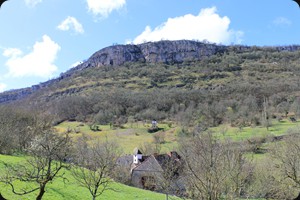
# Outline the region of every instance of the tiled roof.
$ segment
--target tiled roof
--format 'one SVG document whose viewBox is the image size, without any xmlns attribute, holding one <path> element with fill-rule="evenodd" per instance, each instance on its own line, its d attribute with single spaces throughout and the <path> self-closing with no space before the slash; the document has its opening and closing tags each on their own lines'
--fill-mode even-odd
<svg viewBox="0 0 300 200">
<path fill-rule="evenodd" d="M 135 171 L 147 171 L 162 172 L 163 170 L 161 166 L 154 156 L 152 155 L 150 156 L 144 161 L 132 170 Z"/>
</svg>

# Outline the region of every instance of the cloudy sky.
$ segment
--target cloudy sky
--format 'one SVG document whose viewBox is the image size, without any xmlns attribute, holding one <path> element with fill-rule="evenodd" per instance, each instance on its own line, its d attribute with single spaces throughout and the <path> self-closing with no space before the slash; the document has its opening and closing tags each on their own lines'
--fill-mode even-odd
<svg viewBox="0 0 300 200">
<path fill-rule="evenodd" d="M 64 72 L 78 63 L 89 58 L 94 52 L 113 44 L 142 43 L 148 41 L 171 40 L 187 39 L 213 42 L 219 44 L 238 44 L 263 46 L 300 44 L 300 7 L 291 0 L 253 0 L 249 1 L 233 0 L 71 0 L 10 0 L 1 5 L 0 12 L 0 91 L 8 90 L 26 87 L 58 77 L 60 73 Z"/>
</svg>

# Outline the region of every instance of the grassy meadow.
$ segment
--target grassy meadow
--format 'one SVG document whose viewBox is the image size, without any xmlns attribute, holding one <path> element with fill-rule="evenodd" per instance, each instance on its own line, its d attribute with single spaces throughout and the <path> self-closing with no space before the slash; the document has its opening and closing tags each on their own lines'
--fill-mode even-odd
<svg viewBox="0 0 300 200">
<path fill-rule="evenodd" d="M 63 200 L 70 199 L 75 200 L 92 199 L 92 198 L 87 189 L 79 185 L 72 176 L 69 170 L 64 170 L 60 172 L 65 174 L 66 180 L 58 179 L 54 180 L 53 183 L 49 183 L 46 188 L 46 192 L 43 199 L 48 200 Z M 96 199 L 124 200 L 130 200 L 134 199 L 139 200 L 161 200 L 165 199 L 165 195 L 149 191 L 127 186 L 122 184 L 117 183 L 113 183 L 112 186 L 113 190 L 107 190 L 100 196 Z M 21 200 L 31 200 L 36 198 L 37 192 L 34 192 L 30 194 L 21 196 L 14 195 L 11 191 L 11 187 L 0 182 L 0 191 L 3 196 L 8 199 Z M 24 162 L 25 157 L 21 156 L 12 156 L 0 155 L 0 161 L 10 163 L 15 163 Z M 3 164 L 0 162 L 0 177 L 4 173 Z M 29 188 L 37 185 L 29 184 L 25 185 Z M 21 187 L 25 186 L 20 183 L 19 182 L 17 186 Z M 180 199 L 178 198 L 172 197 L 172 199 Z"/>
<path fill-rule="evenodd" d="M 106 139 L 117 142 L 125 154 L 132 154 L 135 147 L 140 147 L 144 145 L 144 143 L 153 143 L 154 140 L 153 137 L 156 134 L 164 134 L 165 141 L 162 145 L 162 152 L 167 152 L 173 150 L 177 145 L 177 134 L 176 134 L 178 127 L 172 127 L 170 128 L 168 124 L 159 124 L 159 128 L 163 128 L 163 130 L 155 133 L 148 133 L 148 129 L 150 126 L 150 124 L 145 124 L 141 122 L 137 123 L 127 124 L 123 126 L 125 127 L 119 128 L 114 128 L 107 125 L 100 125 L 101 131 L 92 131 L 87 124 L 82 123 L 78 122 L 64 122 L 55 127 L 60 132 L 66 132 L 68 129 L 70 132 L 72 137 L 75 139 L 83 135 L 84 134 L 90 137 L 91 140 L 98 139 L 101 141 L 105 141 Z"/>
<path fill-rule="evenodd" d="M 111 140 L 117 142 L 125 154 L 131 154 L 134 148 L 143 146 L 144 143 L 153 143 L 155 134 L 164 134 L 164 138 L 165 142 L 161 144 L 162 146 L 161 152 L 167 152 L 176 149 L 179 136 L 178 135 L 180 127 L 173 123 L 170 128 L 169 123 L 160 123 L 159 126 L 162 130 L 155 133 L 148 133 L 147 131 L 150 126 L 150 124 L 140 122 L 136 123 L 125 124 L 123 128 L 112 128 L 108 125 L 101 125 L 100 127 L 101 131 L 92 131 L 87 124 L 76 122 L 64 122 L 55 127 L 60 132 L 65 132 L 70 129 L 71 136 L 75 139 L 84 134 L 90 137 L 92 139 L 99 139 L 100 141 Z M 272 121 L 272 125 L 268 129 L 260 126 L 252 127 L 242 127 L 244 128 L 232 127 L 226 123 L 217 127 L 210 128 L 209 130 L 213 131 L 216 136 L 221 139 L 230 139 L 234 141 L 243 141 L 252 138 L 283 135 L 293 133 L 300 129 L 300 121 L 292 122 L 287 119 L 280 121 L 280 122 L 276 120 Z"/>
<path fill-rule="evenodd" d="M 106 139 L 116 141 L 124 151 L 124 154 L 131 154 L 134 148 L 142 146 L 146 142 L 152 143 L 154 141 L 153 136 L 156 134 L 164 134 L 164 138 L 165 142 L 162 145 L 162 152 L 166 152 L 175 149 L 177 145 L 179 128 L 176 124 L 160 123 L 159 127 L 164 129 L 155 133 L 148 133 L 149 124 L 139 123 L 132 123 L 126 124 L 121 128 L 113 128 L 108 125 L 100 125 L 100 131 L 92 131 L 88 125 L 80 122 L 64 122 L 55 127 L 60 132 L 64 132 L 69 131 L 73 139 L 75 139 L 84 134 L 90 137 L 91 140 L 97 139 L 105 141 Z M 280 122 L 278 121 L 272 121 L 272 126 L 267 129 L 259 126 L 255 127 L 243 127 L 242 129 L 235 127 L 231 127 L 228 125 L 222 125 L 218 127 L 210 128 L 220 140 L 229 138 L 235 141 L 241 141 L 256 137 L 276 136 L 298 132 L 300 129 L 300 122 L 291 122 L 287 119 Z M 71 199 L 75 200 L 90 199 L 90 195 L 87 189 L 80 186 L 71 175 L 70 171 L 66 170 L 60 172 L 65 174 L 66 180 L 58 179 L 47 185 L 47 190 L 43 199 L 50 200 Z M 121 200 L 134 199 L 138 200 L 165 199 L 165 195 L 136 188 L 117 183 L 113 183 L 114 190 L 105 191 L 104 194 L 99 197 L 99 199 L 116 199 Z M 8 199 L 25 200 L 34 199 L 37 193 L 34 193 L 22 196 L 17 196 L 12 193 L 9 186 L 2 183 L 0 183 L 0 192 Z M 24 162 L 26 158 L 23 156 L 12 156 L 0 155 L 0 161 L 11 163 L 20 163 Z M 257 161 L 262 160 L 269 154 L 265 154 L 258 154 L 254 156 Z M 3 163 L 0 162 L 0 174 L 5 173 Z M 33 185 L 27 184 L 26 187 L 32 187 Z M 22 187 L 21 182 L 18 186 Z M 264 144 L 267 146 L 273 144 Z M 172 199 L 176 199 L 174 196 Z"/>
</svg>

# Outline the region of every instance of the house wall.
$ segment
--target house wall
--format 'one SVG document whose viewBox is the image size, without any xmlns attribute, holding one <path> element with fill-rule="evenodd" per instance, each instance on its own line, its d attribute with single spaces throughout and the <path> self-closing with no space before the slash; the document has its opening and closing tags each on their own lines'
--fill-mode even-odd
<svg viewBox="0 0 300 200">
<path fill-rule="evenodd" d="M 157 171 L 158 172 L 149 171 L 145 171 L 133 170 L 132 173 L 131 178 L 131 182 L 134 187 L 143 188 L 141 189 L 146 189 L 143 184 L 142 177 L 150 177 L 150 176 L 154 178 L 154 180 L 155 190 L 159 190 L 161 189 L 159 185 L 160 185 L 159 182 L 163 180 L 161 180 L 162 175 L 161 172 Z"/>
</svg>

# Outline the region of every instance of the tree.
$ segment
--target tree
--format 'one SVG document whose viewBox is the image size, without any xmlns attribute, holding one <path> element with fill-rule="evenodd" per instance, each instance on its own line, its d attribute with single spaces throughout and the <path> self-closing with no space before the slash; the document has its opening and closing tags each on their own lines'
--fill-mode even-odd
<svg viewBox="0 0 300 200">
<path fill-rule="evenodd" d="M 23 109 L 16 108 L 9 106 L 0 107 L 0 153 L 6 154 L 10 154 L 17 151 L 22 152 L 29 146 L 31 141 L 39 132 L 41 127 L 39 126 L 43 120 L 37 117 L 38 115 L 33 112 L 29 112 Z"/>
<path fill-rule="evenodd" d="M 262 124 L 265 128 L 266 126 L 267 131 L 271 125 L 269 110 L 269 102 L 267 98 L 265 97 L 264 96 L 263 103 L 262 118 L 261 117 Z"/>
<path fill-rule="evenodd" d="M 110 186 L 112 180 L 110 176 L 113 170 L 116 166 L 116 161 L 119 156 L 118 148 L 116 144 L 108 141 L 101 143 L 99 141 L 93 142 L 89 145 L 87 144 L 87 140 L 83 138 L 77 144 L 76 161 L 71 170 L 73 176 L 78 182 L 81 186 L 87 188 L 91 195 L 93 200 L 95 200 L 98 196 L 102 195 L 105 190 L 113 189 Z"/>
<path fill-rule="evenodd" d="M 159 182 L 158 183 L 159 188 L 161 188 L 162 193 L 166 193 L 166 200 L 168 200 L 170 194 L 181 195 L 185 192 L 183 181 L 183 164 L 181 160 L 179 155 L 175 152 L 171 152 L 171 156 L 166 157 L 162 162 L 161 164 L 162 168 L 163 169 L 161 178 Z"/>
<path fill-rule="evenodd" d="M 285 101 L 282 102 L 277 105 L 277 112 L 282 113 L 283 113 L 286 118 L 288 114 L 290 109 L 290 105 L 289 102 Z"/>
<path fill-rule="evenodd" d="M 290 195 L 294 195 L 294 199 L 300 191 L 300 141 L 300 137 L 297 133 L 297 135 L 291 135 L 287 137 L 284 141 L 280 143 L 276 143 L 275 147 L 271 150 L 272 155 L 276 162 L 275 166 L 279 171 L 279 176 L 280 182 L 285 183 L 283 184 L 289 187 L 282 188 L 282 193 L 287 193 L 287 191 Z"/>
<path fill-rule="evenodd" d="M 149 155 L 156 154 L 160 153 L 161 149 L 161 144 L 156 144 L 153 142 L 144 142 L 143 145 L 142 144 L 139 148 L 143 153 L 145 155 Z"/>
<path fill-rule="evenodd" d="M 71 140 L 67 134 L 62 135 L 56 132 L 52 129 L 47 130 L 43 130 L 41 134 L 35 137 L 30 146 L 27 150 L 29 156 L 24 164 L 12 165 L 4 163 L 7 171 L 5 177 L 1 177 L 1 181 L 11 186 L 12 192 L 17 195 L 23 195 L 37 191 L 39 191 L 37 195 L 36 200 L 41 200 L 46 192 L 46 188 L 47 184 L 52 182 L 58 178 L 63 178 L 63 174 L 60 174 L 61 170 L 70 166 L 65 162 L 68 158 L 68 154 L 71 148 Z M 31 188 L 26 187 L 19 190 L 15 187 L 17 181 L 28 183 L 35 183 L 35 186 Z"/>
<path fill-rule="evenodd" d="M 288 180 L 283 178 L 278 167 L 278 161 L 273 159 L 269 156 L 261 162 L 257 162 L 253 175 L 251 183 L 247 189 L 246 193 L 248 196 L 246 197 L 255 197 L 255 199 L 270 199 L 277 200 L 288 199 L 290 200 L 295 198 L 297 194 L 295 192 L 295 188 L 291 187 L 291 185 Z"/>
<path fill-rule="evenodd" d="M 196 134 L 196 136 L 186 141 L 181 141 L 181 151 L 180 152 L 185 161 L 186 181 L 188 191 L 192 199 L 203 199 L 216 200 L 222 197 L 233 198 L 240 197 L 251 175 L 252 168 L 247 162 L 243 155 L 243 152 L 237 146 L 230 142 L 218 142 L 216 138 L 210 133 L 204 133 L 200 134 Z"/>
<path fill-rule="evenodd" d="M 291 103 L 290 111 L 294 112 L 297 117 L 299 117 L 300 115 L 300 98 L 299 97 L 295 97 L 295 98 L 292 104 Z"/>
</svg>

